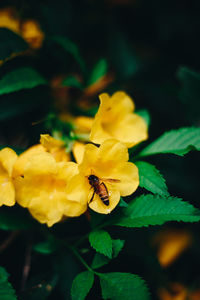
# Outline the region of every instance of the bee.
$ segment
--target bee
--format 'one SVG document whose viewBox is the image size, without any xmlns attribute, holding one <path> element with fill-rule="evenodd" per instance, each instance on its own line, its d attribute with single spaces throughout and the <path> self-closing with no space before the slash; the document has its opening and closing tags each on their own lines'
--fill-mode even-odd
<svg viewBox="0 0 200 300">
<path fill-rule="evenodd" d="M 102 181 L 106 181 L 111 183 L 116 182 L 120 182 L 120 180 L 114 179 L 101 179 L 94 175 L 89 175 L 88 177 L 89 183 L 93 189 L 94 191 L 92 196 L 89 202 L 89 203 L 93 201 L 94 195 L 97 194 L 103 203 L 107 206 L 109 206 L 109 193 L 107 188 L 104 182 Z"/>
</svg>

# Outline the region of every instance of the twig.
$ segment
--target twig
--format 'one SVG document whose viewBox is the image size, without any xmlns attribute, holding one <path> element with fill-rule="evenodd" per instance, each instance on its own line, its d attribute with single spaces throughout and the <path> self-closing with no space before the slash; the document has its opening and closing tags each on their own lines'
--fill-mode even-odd
<svg viewBox="0 0 200 300">
<path fill-rule="evenodd" d="M 23 269 L 21 285 L 21 291 L 23 291 L 25 287 L 28 276 L 30 271 L 31 263 L 31 258 L 32 244 L 32 240 L 28 240 L 30 241 L 28 242 L 25 254 L 25 263 Z"/>
<path fill-rule="evenodd" d="M 16 239 L 20 232 L 21 231 L 17 230 L 15 231 L 14 231 L 4 240 L 0 246 L 0 253 L 1 253 L 9 247 L 12 242 Z"/>
</svg>

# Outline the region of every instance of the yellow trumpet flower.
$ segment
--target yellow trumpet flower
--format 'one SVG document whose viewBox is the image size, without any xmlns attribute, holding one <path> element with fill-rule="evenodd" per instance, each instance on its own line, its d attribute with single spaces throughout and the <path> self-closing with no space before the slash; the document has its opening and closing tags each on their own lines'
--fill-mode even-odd
<svg viewBox="0 0 200 300">
<path fill-rule="evenodd" d="M 80 215 L 85 212 L 87 208 L 87 204 L 80 201 L 80 199 L 76 198 L 72 200 L 68 198 L 66 191 L 69 180 L 78 173 L 78 168 L 76 163 L 70 162 L 56 162 L 55 158 L 49 153 L 43 152 L 33 155 L 24 165 L 23 176 L 19 176 L 15 178 L 16 200 L 21 206 L 28 208 L 33 217 L 42 223 L 46 223 L 49 227 L 61 220 L 64 216 L 75 217 Z"/>
<path fill-rule="evenodd" d="M 100 106 L 91 129 L 90 139 L 93 143 L 100 144 L 109 138 L 113 138 L 125 144 L 129 148 L 147 139 L 148 136 L 147 131 L 147 126 L 143 118 L 138 115 L 134 112 L 134 103 L 132 100 L 125 92 L 120 91 L 115 93 L 110 97 L 108 94 L 104 93 L 99 96 L 100 100 Z"/>
<path fill-rule="evenodd" d="M 129 156 L 127 147 L 123 144 L 115 140 L 111 139 L 102 143 L 100 147 L 96 147 L 94 144 L 86 144 L 82 161 L 79 165 L 79 174 L 75 175 L 69 182 L 67 188 L 67 195 L 68 199 L 72 200 L 76 199 L 82 203 L 89 203 L 89 207 L 98 213 L 107 214 L 111 212 L 115 208 L 119 201 L 121 196 L 127 196 L 133 193 L 137 189 L 139 182 L 138 169 L 132 162 L 128 162 Z M 91 185 L 90 175 L 93 175 L 100 185 L 95 187 Z M 108 202 L 104 202 L 106 195 Z M 98 187 L 103 192 L 99 192 Z"/>
</svg>

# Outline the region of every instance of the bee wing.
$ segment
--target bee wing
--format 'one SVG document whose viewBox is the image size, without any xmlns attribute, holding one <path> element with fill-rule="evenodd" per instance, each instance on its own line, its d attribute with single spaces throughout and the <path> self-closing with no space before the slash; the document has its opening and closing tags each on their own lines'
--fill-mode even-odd
<svg viewBox="0 0 200 300">
<path fill-rule="evenodd" d="M 99 178 L 104 182 L 113 183 L 117 183 L 121 182 L 121 181 L 117 179 L 105 178 Z"/>
</svg>

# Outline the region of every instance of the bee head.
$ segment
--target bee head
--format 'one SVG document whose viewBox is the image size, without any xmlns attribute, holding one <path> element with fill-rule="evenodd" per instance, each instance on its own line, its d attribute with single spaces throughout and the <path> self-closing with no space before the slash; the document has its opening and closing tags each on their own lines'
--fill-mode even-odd
<svg viewBox="0 0 200 300">
<path fill-rule="evenodd" d="M 89 175 L 88 178 L 89 181 L 99 181 L 98 177 L 94 175 Z"/>
</svg>

